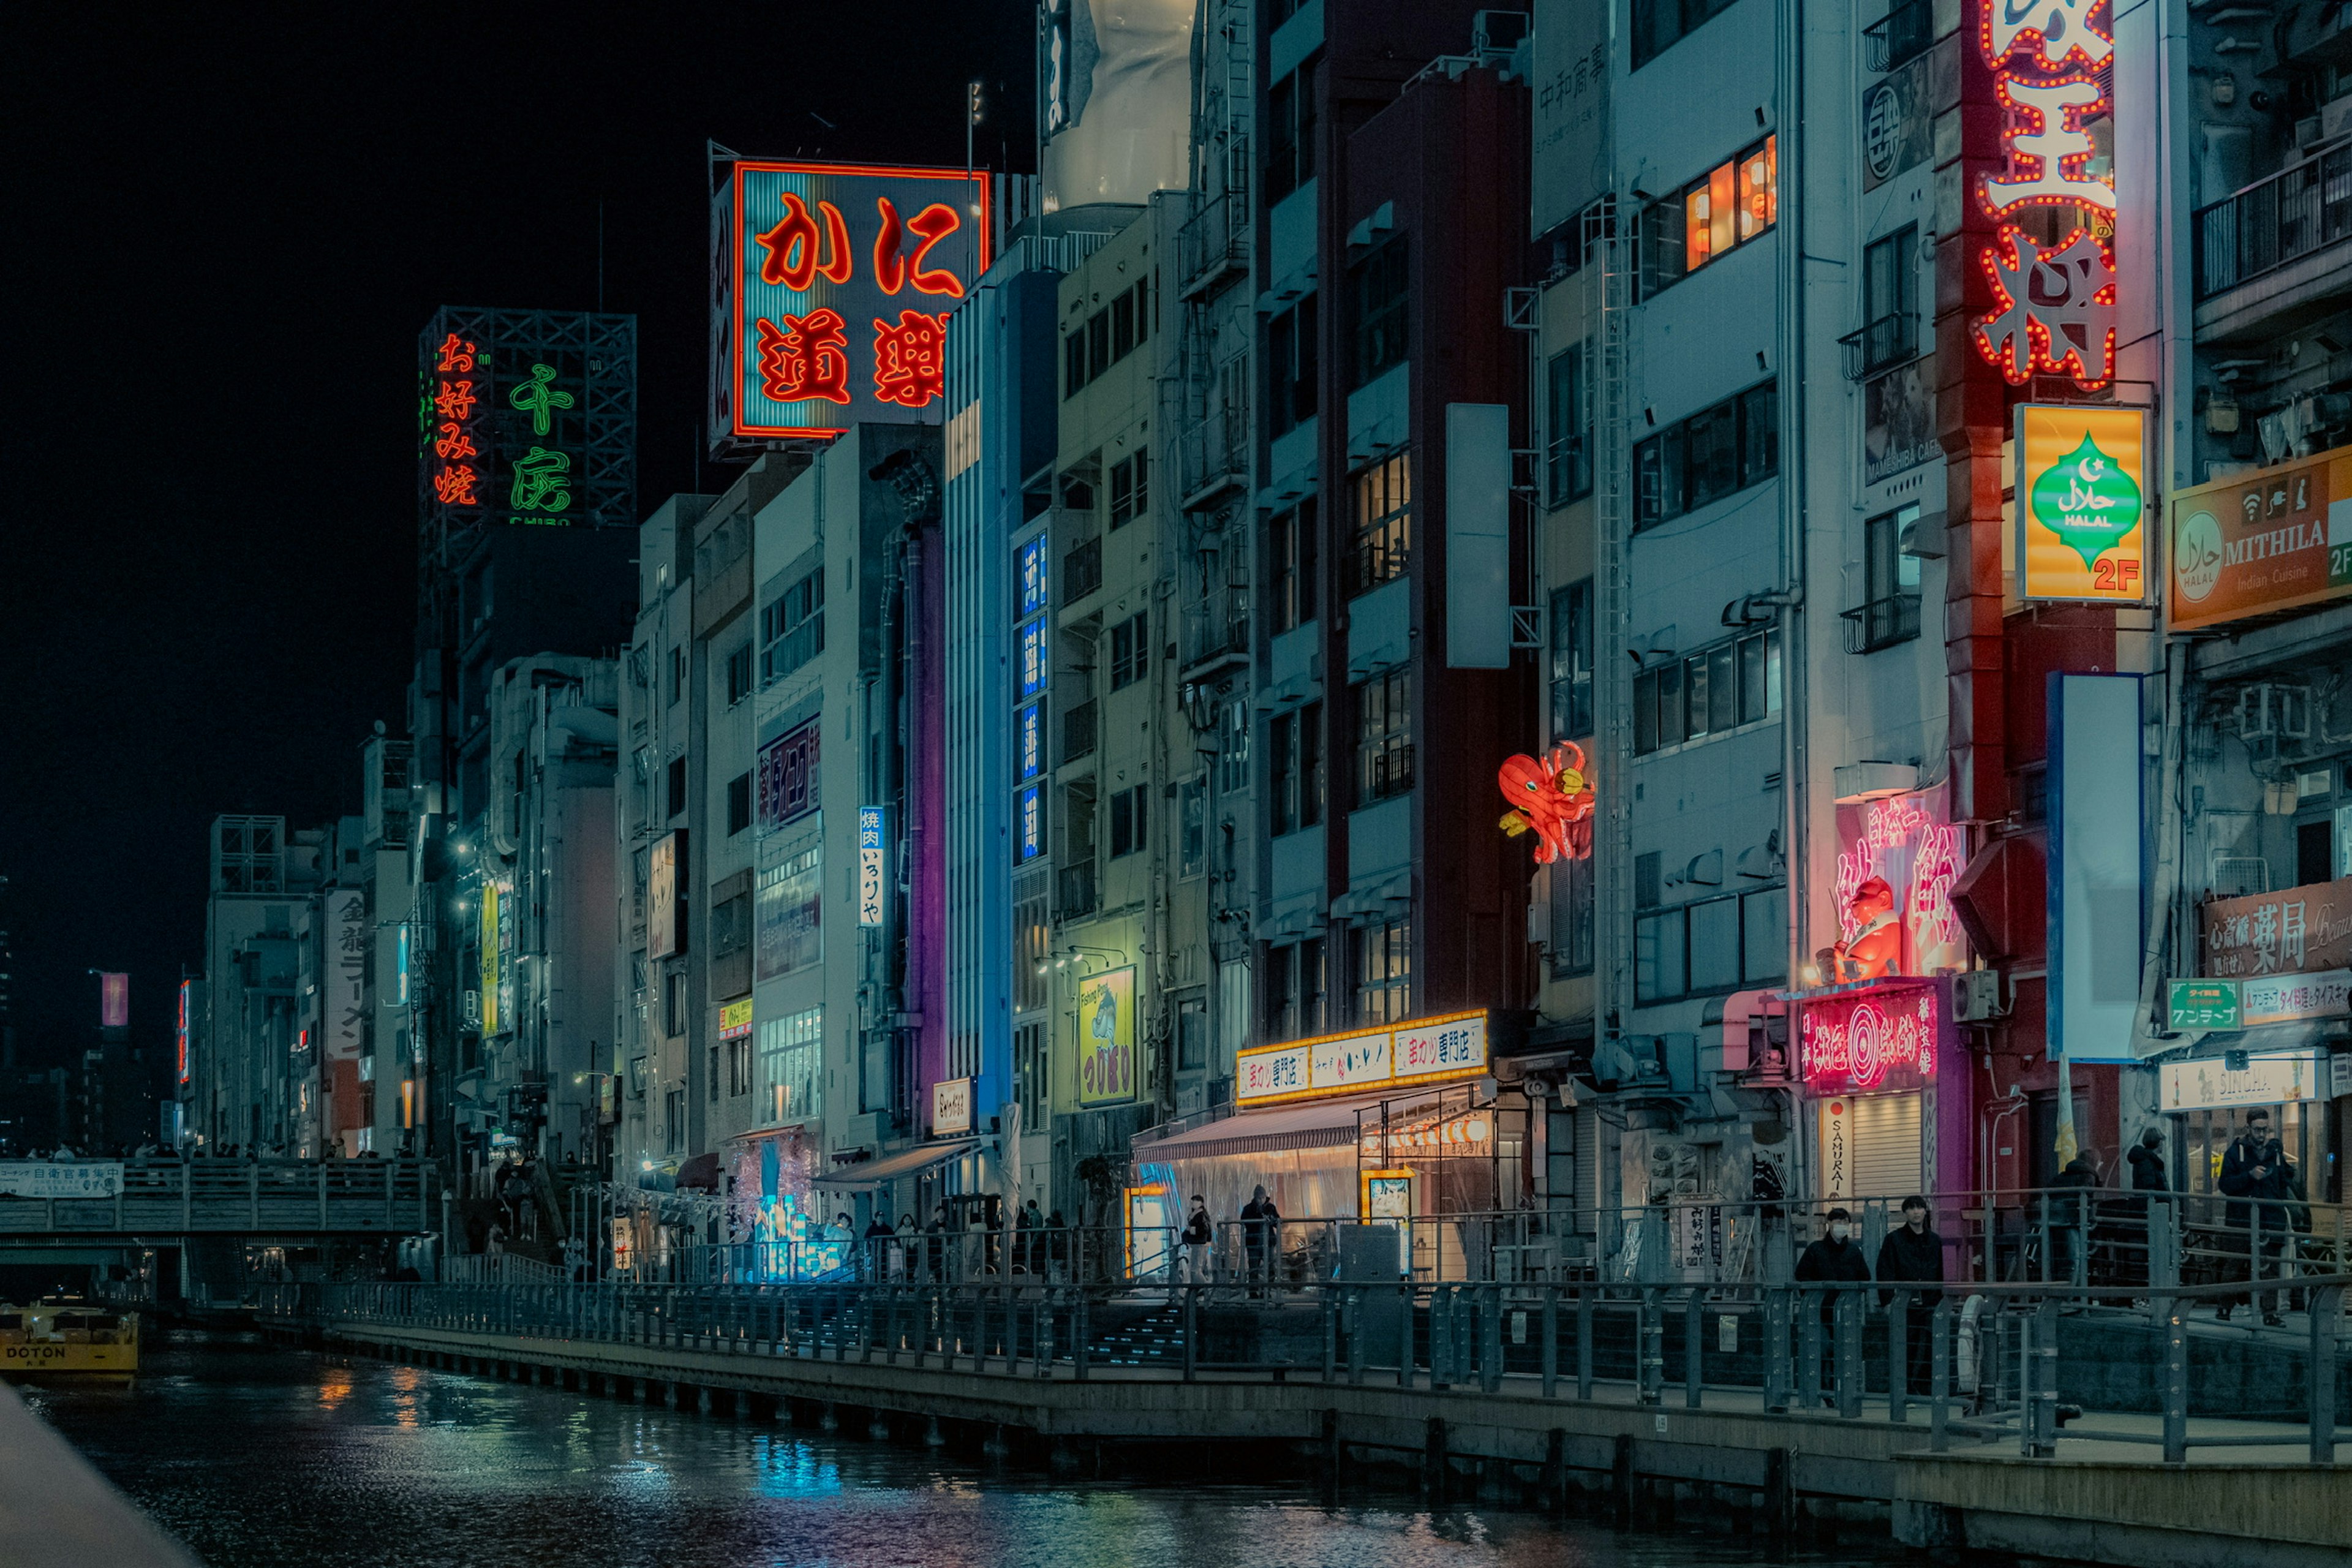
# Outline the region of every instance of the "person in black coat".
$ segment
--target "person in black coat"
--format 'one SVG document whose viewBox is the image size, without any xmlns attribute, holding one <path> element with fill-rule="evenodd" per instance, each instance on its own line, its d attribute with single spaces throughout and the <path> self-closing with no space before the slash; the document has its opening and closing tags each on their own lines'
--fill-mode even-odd
<svg viewBox="0 0 2352 1568">
<path fill-rule="evenodd" d="M 2256 1106 L 2247 1112 L 2245 1131 L 2226 1150 L 2217 1184 L 2231 1199 L 2225 1212 L 2227 1248 L 2246 1259 L 2233 1270 L 2240 1279 L 2274 1279 L 2290 1218 L 2289 1200 L 2294 1191 L 2293 1172 L 2279 1141 L 2272 1135 L 2269 1110 Z M 2275 1289 L 2263 1292 L 2260 1306 L 2265 1324 L 2282 1325 Z M 2243 1296 L 2223 1301 L 2216 1314 L 2228 1320 L 2235 1304 L 2251 1300 Z"/>
<path fill-rule="evenodd" d="M 1874 1268 L 1880 1284 L 1944 1281 L 1943 1241 L 1928 1225 L 1929 1210 L 1924 1196 L 1906 1196 L 1901 1205 L 1903 1225 L 1890 1231 L 1882 1242 Z M 1906 1310 L 1905 1345 L 1907 1391 L 1915 1395 L 1931 1393 L 1933 1314 L 1941 1298 L 1940 1289 L 1915 1291 Z M 1881 1306 L 1891 1308 L 1895 1291 L 1881 1290 Z"/>
<path fill-rule="evenodd" d="M 2076 1259 L 2084 1255 L 2084 1237 L 2093 1215 L 2094 1202 L 2088 1194 L 2100 1185 L 2096 1170 L 2086 1158 L 2077 1154 L 2050 1183 L 2051 1190 L 2044 1198 L 2052 1257 L 2044 1258 L 2044 1279 L 2063 1284 L 2075 1283 Z"/>
<path fill-rule="evenodd" d="M 1835 1206 L 1825 1217 L 1825 1235 L 1808 1245 L 1795 1265 L 1794 1277 L 1798 1282 L 1868 1282 L 1871 1278 L 1869 1264 L 1861 1247 L 1852 1241 L 1853 1223 L 1848 1210 Z M 1831 1393 L 1835 1385 L 1835 1315 L 1837 1300 L 1848 1291 L 1823 1291 L 1821 1310 L 1822 1321 L 1824 1325 L 1822 1382 L 1824 1404 L 1835 1404 Z"/>
</svg>

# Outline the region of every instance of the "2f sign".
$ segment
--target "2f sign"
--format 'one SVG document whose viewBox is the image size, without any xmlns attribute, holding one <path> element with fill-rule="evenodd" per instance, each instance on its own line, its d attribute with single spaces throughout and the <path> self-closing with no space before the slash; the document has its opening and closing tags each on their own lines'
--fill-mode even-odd
<svg viewBox="0 0 2352 1568">
<path fill-rule="evenodd" d="M 2077 601 L 2138 604 L 2146 600 L 2145 412 L 2128 407 L 2027 404 L 2016 408 L 2018 563 L 2020 597 L 2029 601 Z"/>
<path fill-rule="evenodd" d="M 857 898 L 858 923 L 860 927 L 880 927 L 884 922 L 886 853 L 885 848 L 885 808 L 876 805 L 858 808 Z"/>
</svg>

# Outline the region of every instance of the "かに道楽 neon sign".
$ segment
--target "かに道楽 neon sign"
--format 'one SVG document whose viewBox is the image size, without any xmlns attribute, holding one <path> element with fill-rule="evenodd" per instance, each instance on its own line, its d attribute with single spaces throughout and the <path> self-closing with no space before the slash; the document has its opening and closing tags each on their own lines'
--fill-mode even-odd
<svg viewBox="0 0 2352 1568">
<path fill-rule="evenodd" d="M 2013 384 L 2022 384 L 2037 374 L 2067 375 L 2089 390 L 2114 378 L 2116 277 L 2111 250 L 2117 205 L 2111 173 L 2092 170 L 2101 154 L 2091 127 L 2111 110 L 2112 37 L 2090 19 L 2109 10 L 2109 0 L 1981 0 L 1978 43 L 1994 74 L 2006 167 L 1979 176 L 1979 201 L 2000 226 L 1979 258 L 1996 308 L 1973 324 L 1979 353 Z M 2042 205 L 2070 206 L 2097 215 L 2051 246 L 2034 238 L 2019 220 L 2028 208 Z"/>
</svg>

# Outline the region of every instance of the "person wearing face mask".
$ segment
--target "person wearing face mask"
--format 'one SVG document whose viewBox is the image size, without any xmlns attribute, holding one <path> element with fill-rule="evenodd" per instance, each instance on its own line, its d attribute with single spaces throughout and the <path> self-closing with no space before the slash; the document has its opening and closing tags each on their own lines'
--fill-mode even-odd
<svg viewBox="0 0 2352 1568">
<path fill-rule="evenodd" d="M 1826 1217 L 1826 1235 L 1809 1244 L 1795 1264 L 1794 1278 L 1800 1283 L 1867 1282 L 1872 1279 L 1869 1263 L 1861 1247 L 1853 1243 L 1852 1217 L 1843 1207 L 1833 1207 Z M 1845 1292 L 1823 1291 L 1820 1314 L 1824 1326 L 1822 1389 L 1824 1403 L 1833 1405 L 1836 1303 Z"/>
</svg>

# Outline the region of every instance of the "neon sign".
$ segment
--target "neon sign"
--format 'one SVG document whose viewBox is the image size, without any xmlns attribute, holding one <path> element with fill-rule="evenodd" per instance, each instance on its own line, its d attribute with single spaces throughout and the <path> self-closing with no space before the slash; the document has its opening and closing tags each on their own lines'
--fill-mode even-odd
<svg viewBox="0 0 2352 1568">
<path fill-rule="evenodd" d="M 2091 128 L 2111 112 L 2112 37 L 2091 22 L 2093 13 L 2108 11 L 2108 0 L 2037 0 L 2020 10 L 2011 0 L 1982 0 L 1977 43 L 1994 76 L 2006 168 L 1979 175 L 1978 199 L 2000 226 L 1979 257 L 1996 307 L 1972 325 L 1978 351 L 2011 383 L 2021 385 L 2037 374 L 2070 376 L 2087 390 L 2104 386 L 2114 375 L 2116 276 L 2111 250 L 2117 206 L 2111 172 L 2092 166 L 2105 162 Z M 2026 209 L 2044 205 L 2091 211 L 2090 227 L 2078 226 L 2052 246 L 2036 239 L 2019 222 Z"/>
<path fill-rule="evenodd" d="M 1934 1079 L 1940 1027 L 1935 987 L 1908 985 L 1808 1002 L 1801 1009 L 1801 1071 L 1808 1089 L 1818 1094 L 1867 1092 L 1882 1087 L 1912 1088 Z"/>
<path fill-rule="evenodd" d="M 713 427 L 739 438 L 829 437 L 856 422 L 903 422 L 945 399 L 947 315 L 922 307 L 923 297 L 944 305 L 960 299 L 990 260 L 990 179 L 985 172 L 741 160 L 720 200 L 714 311 L 720 370 Z"/>
<path fill-rule="evenodd" d="M 1833 981 L 1842 983 L 1957 969 L 1967 963 L 1962 931 L 1950 891 L 1966 863 L 1962 830 L 1947 822 L 1940 791 L 1902 795 L 1839 806 L 1836 902 L 1840 923 Z"/>
<path fill-rule="evenodd" d="M 1533 856 L 1538 864 L 1588 858 L 1591 851 L 1591 820 L 1595 796 L 1584 771 L 1586 759 L 1580 747 L 1570 742 L 1560 742 L 1542 759 L 1518 754 L 1505 760 L 1498 771 L 1498 787 L 1513 808 L 1501 818 L 1502 830 L 1514 837 L 1531 831 L 1538 837 Z"/>
<path fill-rule="evenodd" d="M 177 1081 L 184 1086 L 190 1079 L 191 981 L 183 979 L 179 986 L 175 1031 Z"/>
</svg>

